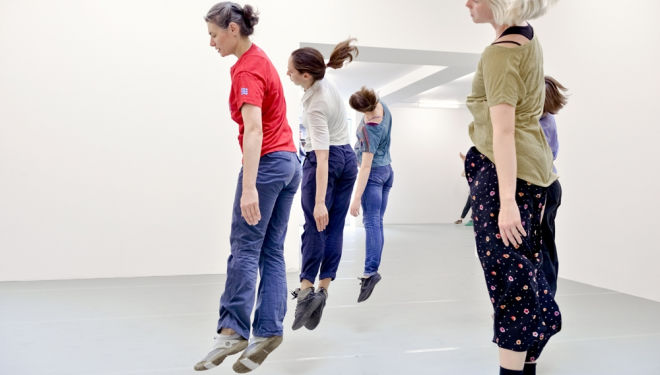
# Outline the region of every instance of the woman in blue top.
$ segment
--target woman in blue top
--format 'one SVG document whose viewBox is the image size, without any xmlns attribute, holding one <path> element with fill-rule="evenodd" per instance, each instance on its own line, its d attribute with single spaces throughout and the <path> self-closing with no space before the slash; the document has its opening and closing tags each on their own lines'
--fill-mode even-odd
<svg viewBox="0 0 660 375">
<path fill-rule="evenodd" d="M 357 130 L 357 136 L 358 140 L 355 149 L 360 165 L 357 181 L 357 187 L 350 208 L 351 215 L 358 217 L 360 204 L 363 209 L 363 222 L 366 234 L 366 252 L 364 274 L 361 278 L 361 287 L 358 302 L 365 301 L 371 294 L 375 286 L 382 277 L 378 272 L 384 243 L 383 218 L 387 205 L 389 192 L 393 184 L 394 173 L 391 167 L 390 146 L 390 137 L 392 121 L 391 113 L 385 104 L 380 101 L 373 90 L 364 87 L 351 96 L 349 103 L 353 109 L 364 114 Z"/>
</svg>

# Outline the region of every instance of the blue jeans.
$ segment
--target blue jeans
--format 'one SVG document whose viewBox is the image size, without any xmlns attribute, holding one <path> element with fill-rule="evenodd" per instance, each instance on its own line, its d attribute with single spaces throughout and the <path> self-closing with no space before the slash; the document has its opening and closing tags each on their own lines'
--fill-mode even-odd
<svg viewBox="0 0 660 375">
<path fill-rule="evenodd" d="M 561 204 L 562 189 L 558 179 L 547 188 L 545 207 L 541 226 L 542 242 L 541 251 L 543 258 L 542 267 L 550 288 L 550 292 L 552 296 L 556 295 L 559 262 L 555 240 L 555 220 L 558 208 Z"/>
<path fill-rule="evenodd" d="M 345 145 L 341 146 L 330 146 L 329 150 L 328 171 L 328 180 L 325 201 L 329 216 L 329 222 L 324 232 L 318 232 L 313 214 L 316 194 L 316 154 L 312 152 L 308 153 L 303 166 L 303 181 L 301 189 L 301 200 L 305 218 L 304 231 L 302 235 L 302 265 L 300 277 L 301 281 L 304 279 L 314 283 L 318 273 L 320 279 L 330 278 L 335 279 L 342 252 L 345 219 L 349 208 L 352 191 L 357 175 L 357 158 L 351 146 Z"/>
<path fill-rule="evenodd" d="M 250 319 L 255 302 L 255 287 L 258 269 L 261 278 L 257 294 L 257 301 L 253 325 L 254 335 L 266 337 L 283 335 L 282 323 L 286 312 L 287 285 L 283 249 L 292 202 L 301 180 L 300 164 L 296 154 L 291 152 L 275 152 L 262 156 L 259 163 L 256 185 L 258 193 L 261 219 L 257 225 L 251 227 L 241 215 L 240 200 L 242 193 L 242 184 L 243 170 L 239 174 L 233 209 L 230 239 L 231 251 L 227 265 L 227 275 L 225 289 L 220 300 L 220 316 L 217 328 L 218 333 L 223 328 L 231 328 L 246 339 L 250 336 Z"/>
<path fill-rule="evenodd" d="M 387 205 L 389 193 L 393 184 L 394 174 L 390 164 L 385 166 L 372 167 L 366 187 L 361 201 L 363 212 L 363 222 L 366 234 L 366 251 L 364 275 L 368 277 L 376 273 L 379 267 L 384 243 L 383 220 L 384 215 Z"/>
</svg>

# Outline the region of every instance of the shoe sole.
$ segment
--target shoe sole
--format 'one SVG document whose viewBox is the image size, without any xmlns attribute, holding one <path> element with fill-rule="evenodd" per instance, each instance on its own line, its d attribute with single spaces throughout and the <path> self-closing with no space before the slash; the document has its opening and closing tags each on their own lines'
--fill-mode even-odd
<svg viewBox="0 0 660 375">
<path fill-rule="evenodd" d="M 204 371 L 216 367 L 222 363 L 227 356 L 231 355 L 236 354 L 244 350 L 248 345 L 248 340 L 243 340 L 235 347 L 226 352 L 221 352 L 215 357 L 210 360 L 198 362 L 193 368 L 197 371 Z"/>
<path fill-rule="evenodd" d="M 255 369 L 261 365 L 270 353 L 278 347 L 283 340 L 283 336 L 274 336 L 256 345 L 255 349 L 250 354 L 246 356 L 244 352 L 238 360 L 234 364 L 232 368 L 237 373 L 246 373 Z"/>
<path fill-rule="evenodd" d="M 378 275 L 378 279 L 374 282 L 372 286 L 364 298 L 358 298 L 358 303 L 366 301 L 371 295 L 375 287 L 382 278 L 379 274 L 377 274 L 371 277 L 375 277 L 377 275 Z"/>
<path fill-rule="evenodd" d="M 299 319 L 301 320 L 295 320 L 294 318 L 294 322 L 292 326 L 292 330 L 297 330 L 304 326 L 313 313 L 317 310 L 321 303 L 317 298 L 314 298 L 310 304 L 308 309 L 304 315 Z"/>
</svg>

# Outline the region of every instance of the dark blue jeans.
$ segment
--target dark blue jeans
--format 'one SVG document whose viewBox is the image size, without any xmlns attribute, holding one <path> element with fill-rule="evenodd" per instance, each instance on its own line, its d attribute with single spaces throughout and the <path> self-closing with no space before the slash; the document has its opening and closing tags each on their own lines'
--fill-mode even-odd
<svg viewBox="0 0 660 375">
<path fill-rule="evenodd" d="M 387 205 L 389 193 L 393 184 L 394 174 L 390 164 L 385 166 L 372 167 L 366 187 L 361 200 L 363 212 L 363 222 L 366 234 L 366 250 L 364 275 L 368 277 L 376 273 L 379 268 L 384 243 L 383 220 L 384 215 Z"/>
<path fill-rule="evenodd" d="M 460 218 L 463 219 L 467 216 L 467 214 L 471 208 L 471 197 L 472 196 L 468 195 L 466 203 L 462 212 Z"/>
<path fill-rule="evenodd" d="M 300 277 L 301 281 L 304 279 L 314 283 L 318 273 L 320 279 L 330 278 L 335 279 L 342 252 L 345 219 L 349 208 L 352 191 L 357 175 L 357 158 L 351 146 L 344 145 L 342 146 L 330 146 L 328 166 L 328 181 L 325 202 L 329 215 L 329 223 L 323 232 L 318 232 L 313 214 L 315 204 L 316 188 L 316 171 L 317 165 L 315 152 L 308 153 L 303 166 L 303 180 L 301 188 L 301 200 L 305 218 L 304 231 L 302 235 L 302 265 Z"/>
<path fill-rule="evenodd" d="M 547 188 L 545 207 L 543 217 L 541 224 L 542 244 L 541 250 L 543 258 L 542 267 L 550 288 L 550 293 L 554 296 L 556 292 L 557 286 L 558 271 L 559 265 L 555 237 L 555 220 L 558 209 L 561 203 L 562 189 L 558 179 Z"/>
<path fill-rule="evenodd" d="M 274 152 L 261 157 L 256 181 L 261 219 L 257 225 L 251 227 L 241 215 L 240 200 L 242 193 L 242 184 L 243 170 L 239 174 L 233 209 L 231 232 L 230 236 L 231 252 L 228 261 L 225 289 L 220 300 L 220 316 L 217 328 L 218 332 L 223 328 L 231 328 L 246 339 L 250 337 L 250 319 L 255 302 L 255 290 L 258 271 L 261 277 L 257 294 L 257 303 L 253 323 L 254 335 L 266 337 L 283 335 L 282 323 L 286 312 L 287 285 L 283 249 L 292 202 L 301 180 L 300 164 L 296 154 L 291 152 Z"/>
</svg>

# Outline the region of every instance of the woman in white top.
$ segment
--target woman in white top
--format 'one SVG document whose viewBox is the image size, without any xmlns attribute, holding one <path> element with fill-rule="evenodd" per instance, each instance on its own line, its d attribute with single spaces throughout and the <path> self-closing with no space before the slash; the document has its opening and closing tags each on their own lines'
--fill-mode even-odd
<svg viewBox="0 0 660 375">
<path fill-rule="evenodd" d="M 304 326 L 311 330 L 319 324 L 328 294 L 329 283 L 335 278 L 342 251 L 343 231 L 352 191 L 357 175 L 357 160 L 350 144 L 345 107 L 337 89 L 324 78 L 326 67 L 337 69 L 342 67 L 346 61 L 352 61 L 359 51 L 350 43 L 355 39 L 349 39 L 338 44 L 334 49 L 327 64 L 319 51 L 313 48 L 302 48 L 294 51 L 289 58 L 287 74 L 295 84 L 304 88 L 305 92 L 302 101 L 304 111 L 302 125 L 307 131 L 302 145 L 307 154 L 303 166 L 303 178 L 301 190 L 301 200 L 305 218 L 304 231 L 302 235 L 302 267 L 300 276 L 301 286 L 292 293 L 297 300 L 293 330 Z M 315 292 L 314 285 L 317 274 L 319 278 L 319 287 Z"/>
</svg>

